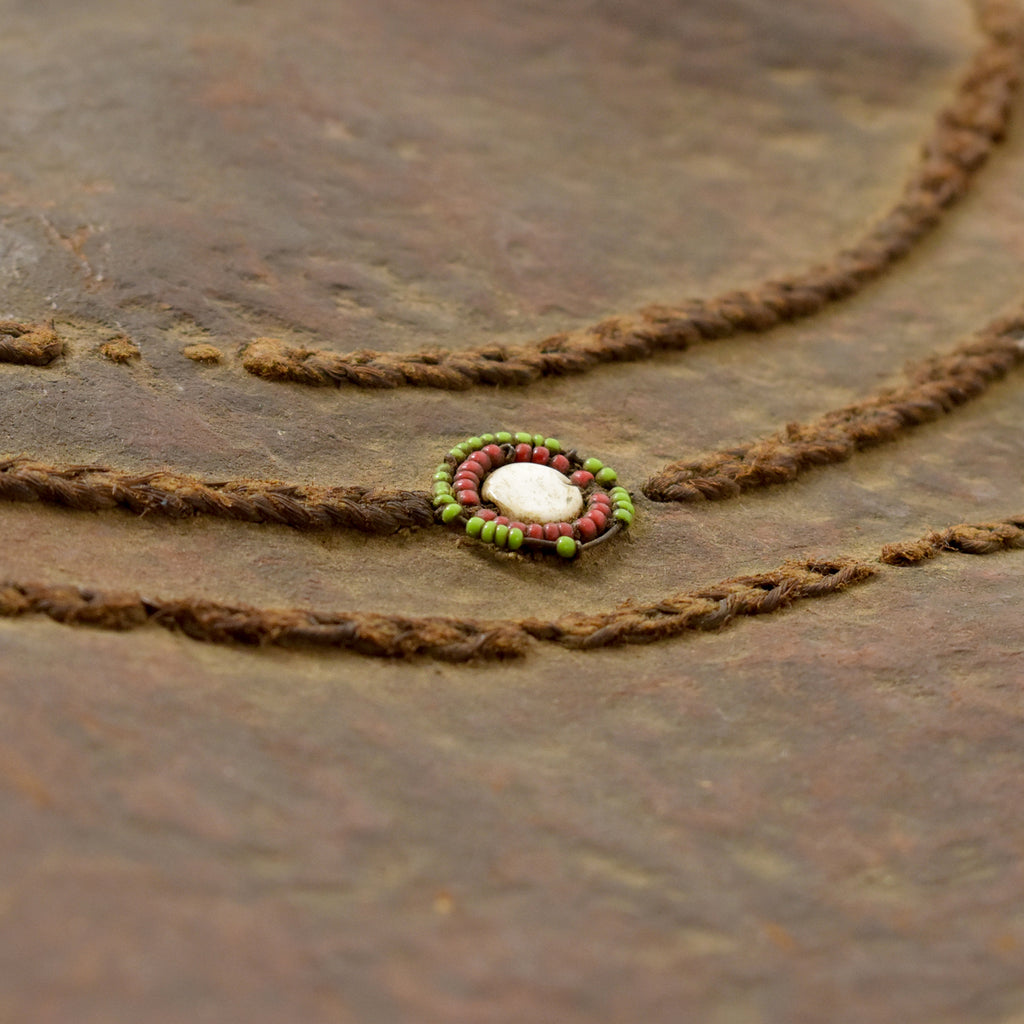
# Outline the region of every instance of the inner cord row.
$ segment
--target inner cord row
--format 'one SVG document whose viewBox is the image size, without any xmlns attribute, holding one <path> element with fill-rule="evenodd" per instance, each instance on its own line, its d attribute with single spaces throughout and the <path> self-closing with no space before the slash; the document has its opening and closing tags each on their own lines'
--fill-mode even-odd
<svg viewBox="0 0 1024 1024">
<path fill-rule="evenodd" d="M 897 203 L 857 242 L 822 265 L 745 290 L 671 307 L 653 307 L 524 346 L 421 353 L 362 352 L 347 356 L 287 346 L 270 338 L 256 341 L 243 354 L 244 368 L 268 380 L 391 388 L 406 385 L 459 389 L 480 385 L 524 385 L 548 376 L 582 373 L 603 363 L 641 360 L 656 353 L 747 332 L 764 333 L 779 324 L 809 316 L 879 278 L 936 226 L 945 211 L 961 199 L 996 143 L 1005 135 L 1024 42 L 1020 9 L 1009 0 L 975 0 L 973 6 L 983 40 L 923 149 Z M 718 628 L 742 615 L 765 614 L 800 600 L 836 592 L 876 574 L 875 564 L 842 557 L 828 562 L 789 562 L 770 573 L 728 580 L 707 590 L 670 595 L 650 605 L 627 604 L 611 612 L 489 623 L 466 619 L 389 616 L 371 613 L 325 614 L 302 610 L 268 611 L 196 600 L 154 601 L 131 594 L 103 595 L 86 588 L 14 583 L 0 584 L 0 616 L 43 614 L 58 622 L 127 630 L 153 623 L 211 642 L 324 646 L 393 657 L 422 655 L 456 661 L 521 655 L 531 639 L 582 648 L 651 641 L 691 631 Z M 844 460 L 857 450 L 886 442 L 965 403 L 1024 361 L 1024 310 L 993 322 L 947 355 L 932 356 L 910 373 L 910 384 L 886 390 L 806 424 L 793 424 L 759 441 L 689 461 L 674 461 L 645 483 L 643 492 L 655 502 L 730 498 L 749 488 L 789 482 L 813 466 Z M 435 522 L 430 493 L 354 487 L 323 488 L 257 480 L 214 482 L 165 471 L 136 475 L 100 466 L 50 465 L 20 457 L 0 462 L 0 500 L 36 500 L 88 511 L 121 506 L 139 514 L 208 515 L 308 529 L 339 527 L 384 534 Z M 913 564 L 946 549 L 980 553 L 1024 547 L 1024 518 L 961 526 L 906 544 L 887 545 L 878 561 L 896 565 Z M 0 322 L 0 361 L 44 365 L 60 353 L 61 343 L 51 326 Z"/>
</svg>

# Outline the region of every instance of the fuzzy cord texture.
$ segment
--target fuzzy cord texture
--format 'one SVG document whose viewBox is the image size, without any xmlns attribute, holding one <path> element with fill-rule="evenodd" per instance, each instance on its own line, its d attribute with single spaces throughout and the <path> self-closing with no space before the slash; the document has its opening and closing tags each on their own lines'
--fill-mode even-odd
<svg viewBox="0 0 1024 1024">
<path fill-rule="evenodd" d="M 176 631 L 196 640 L 221 644 L 341 649 L 360 654 L 394 658 L 421 656 L 452 662 L 519 657 L 527 652 L 530 639 L 581 649 L 657 641 L 690 632 L 719 629 L 738 617 L 771 613 L 800 600 L 824 596 L 871 576 L 873 567 L 847 558 L 826 562 L 790 562 L 767 574 L 734 578 L 702 591 L 670 595 L 650 605 L 627 603 L 607 613 L 571 614 L 553 620 L 531 619 L 496 621 L 442 617 L 415 617 L 359 612 L 336 614 L 297 609 L 269 610 L 196 599 L 158 600 L 131 593 L 100 592 L 87 588 L 11 582 L 0 584 L 0 616 L 44 615 L 59 623 L 123 631 L 154 625 Z"/>
<path fill-rule="evenodd" d="M 276 481 L 240 480 L 224 482 L 202 481 L 196 477 L 164 471 L 136 474 L 99 466 L 49 465 L 25 458 L 0 459 L 0 500 L 41 502 L 87 511 L 122 507 L 138 514 L 156 514 L 179 518 L 202 514 L 247 522 L 274 523 L 301 529 L 349 528 L 369 533 L 392 534 L 403 528 L 430 525 L 434 520 L 429 492 L 389 491 L 356 486 L 325 488 L 293 485 Z"/>
<path fill-rule="evenodd" d="M 1015 368 L 1024 365 L 1024 316 L 1024 312 L 995 321 L 970 340 L 942 356 L 933 356 L 910 369 L 911 384 L 885 390 L 857 404 L 835 410 L 810 423 L 793 423 L 762 440 L 728 448 L 698 459 L 672 462 L 643 485 L 643 494 L 658 503 L 730 499 L 750 489 L 790 483 L 812 468 L 845 461 L 858 451 L 895 441 L 908 431 L 956 410 Z M 176 518 L 204 515 L 255 523 L 274 523 L 304 530 L 346 528 L 374 534 L 393 534 L 406 528 L 428 526 L 438 520 L 428 491 L 388 491 L 359 486 L 319 487 L 249 479 L 213 482 L 164 470 L 138 474 L 98 466 L 52 465 L 19 457 L 0 460 L 0 501 L 36 501 L 89 511 L 122 507 L 138 514 L 158 514 Z"/>
<path fill-rule="evenodd" d="M 732 498 L 749 489 L 791 482 L 811 468 L 847 460 L 858 451 L 892 442 L 914 428 L 942 417 L 983 393 L 991 384 L 1024 363 L 1024 310 L 993 322 L 967 342 L 943 356 L 932 356 L 908 370 L 911 383 L 902 387 L 886 389 L 865 401 L 830 412 L 810 423 L 793 423 L 762 440 L 729 448 L 696 460 L 682 460 L 669 464 L 645 483 L 642 492 L 652 500 L 663 502 L 686 502 Z"/>
<path fill-rule="evenodd" d="M 645 360 L 659 352 L 683 350 L 695 343 L 725 338 L 741 333 L 763 333 L 782 323 L 809 317 L 831 303 L 851 296 L 885 273 L 937 225 L 944 212 L 961 199 L 996 144 L 1004 138 L 1019 74 L 1024 34 L 1019 7 L 1010 0 L 975 0 L 973 6 L 983 41 L 971 59 L 950 101 L 942 108 L 897 201 L 854 243 L 813 268 L 711 298 L 690 300 L 678 305 L 655 306 L 521 346 L 492 345 L 462 350 L 435 349 L 413 353 L 364 350 L 346 354 L 291 345 L 274 338 L 258 338 L 242 353 L 245 370 L 268 380 L 317 386 L 350 385 L 367 388 L 427 387 L 461 391 L 476 386 L 524 386 L 545 377 L 582 374 L 605 363 Z"/>
<path fill-rule="evenodd" d="M 420 657 L 453 662 L 515 658 L 526 654 L 532 641 L 582 650 L 661 641 L 696 632 L 722 629 L 740 617 L 775 613 L 800 601 L 828 596 L 876 576 L 878 564 L 844 557 L 825 560 L 789 561 L 770 572 L 733 578 L 701 590 L 671 594 L 651 603 L 626 602 L 607 612 L 573 613 L 550 620 L 531 618 L 503 621 L 434 616 L 418 617 L 359 612 L 331 613 L 299 609 L 263 609 L 188 598 L 168 600 L 143 597 L 135 593 L 103 592 L 84 587 L 12 582 L 0 583 L 0 617 L 43 615 L 59 623 L 122 631 L 159 626 L 199 641 L 221 644 L 343 650 L 358 654 L 397 659 Z M 995 522 L 957 525 L 912 541 L 885 545 L 878 562 L 898 566 L 912 565 L 947 551 L 979 555 L 1024 548 L 1023 516 Z"/>
<path fill-rule="evenodd" d="M 0 362 L 6 363 L 41 366 L 49 364 L 63 353 L 63 342 L 56 333 L 52 324 L 29 324 L 16 321 L 0 321 Z"/>
<path fill-rule="evenodd" d="M 931 532 L 923 537 L 913 541 L 889 544 L 884 547 L 880 559 L 885 564 L 900 566 L 914 565 L 944 552 L 957 552 L 977 555 L 994 553 L 999 551 L 1024 548 L 1024 517 L 1002 521 L 977 524 L 960 524 L 943 531 Z"/>
</svg>

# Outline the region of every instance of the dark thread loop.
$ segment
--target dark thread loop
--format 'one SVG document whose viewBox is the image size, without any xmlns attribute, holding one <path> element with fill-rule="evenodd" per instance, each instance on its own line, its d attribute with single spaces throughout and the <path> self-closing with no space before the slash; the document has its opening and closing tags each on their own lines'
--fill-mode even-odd
<svg viewBox="0 0 1024 1024">
<path fill-rule="evenodd" d="M 824 596 L 870 577 L 876 571 L 868 564 L 840 558 L 824 576 L 814 563 L 787 563 L 770 573 L 727 580 L 706 591 L 672 595 L 650 605 L 627 605 L 606 613 L 566 615 L 551 621 L 532 619 L 497 621 L 440 617 L 417 617 L 360 612 L 337 614 L 298 609 L 268 610 L 196 599 L 161 600 L 130 593 L 101 593 L 90 588 L 9 582 L 0 584 L 0 616 L 44 615 L 59 623 L 122 631 L 157 625 L 196 640 L 220 644 L 338 649 L 364 655 L 402 659 L 420 657 L 457 662 L 518 657 L 526 653 L 531 638 L 570 648 L 587 649 L 630 643 L 648 643 L 695 631 L 718 630 L 740 616 L 769 614 L 802 599 Z"/>
</svg>

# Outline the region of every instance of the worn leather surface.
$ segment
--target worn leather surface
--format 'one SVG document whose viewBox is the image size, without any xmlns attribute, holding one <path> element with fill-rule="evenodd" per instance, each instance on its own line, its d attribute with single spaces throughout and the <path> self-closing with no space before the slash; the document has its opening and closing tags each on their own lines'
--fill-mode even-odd
<svg viewBox="0 0 1024 1024">
<path fill-rule="evenodd" d="M 685 641 L 587 654 L 537 649 L 516 665 L 387 664 L 353 656 L 212 648 L 154 630 L 116 636 L 34 620 L 0 622 L 0 781 L 3 801 L 0 1019 L 23 1020 L 470 1022 L 864 1022 L 891 1019 L 1017 1024 L 1024 1005 L 1022 867 L 1020 554 L 949 556 L 817 603 Z M 272 384 L 244 374 L 237 352 L 264 334 L 340 350 L 523 341 L 648 303 L 713 293 L 811 263 L 841 246 L 890 201 L 976 39 L 966 5 L 693 0 L 687 3 L 299 2 L 25 2 L 5 5 L 0 193 L 0 317 L 54 318 L 70 351 L 50 368 L 0 366 L 5 450 L 49 460 L 310 482 L 422 486 L 452 441 L 486 429 L 536 429 L 592 450 L 634 487 L 668 460 L 746 440 L 861 398 L 931 351 L 947 348 L 1020 297 L 1024 146 L 1018 129 L 941 228 L 881 283 L 801 325 L 518 390 L 358 392 Z M 4 577 L 256 604 L 481 616 L 554 615 L 689 589 L 806 554 L 873 557 L 884 542 L 1024 511 L 1021 383 L 1011 378 L 945 421 L 788 486 L 717 505 L 672 508 L 641 501 L 633 536 L 572 567 L 498 559 L 437 529 L 390 539 L 14 505 L 0 507 Z M 137 343 L 141 358 L 119 366 L 97 352 L 120 333 Z M 202 340 L 225 353 L 216 367 L 186 360 L 182 347 Z"/>
</svg>

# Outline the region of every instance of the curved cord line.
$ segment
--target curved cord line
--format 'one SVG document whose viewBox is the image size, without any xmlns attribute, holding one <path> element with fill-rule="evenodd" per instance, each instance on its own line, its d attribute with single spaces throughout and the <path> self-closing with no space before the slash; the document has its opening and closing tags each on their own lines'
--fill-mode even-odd
<svg viewBox="0 0 1024 1024">
<path fill-rule="evenodd" d="M 411 386 L 458 390 L 487 385 L 523 386 L 546 377 L 582 374 L 604 363 L 642 360 L 664 351 L 681 351 L 698 342 L 726 338 L 741 333 L 765 333 L 780 324 L 809 317 L 833 302 L 850 297 L 884 274 L 938 224 L 944 212 L 961 199 L 996 144 L 1004 137 L 1019 75 L 1024 35 L 1020 8 L 1009 0 L 975 0 L 973 7 L 984 41 L 973 55 L 949 103 L 943 107 L 897 202 L 858 240 L 822 265 L 708 299 L 694 299 L 677 306 L 654 306 L 521 346 L 493 345 L 461 350 L 435 349 L 414 353 L 361 351 L 345 354 L 290 345 L 274 338 L 258 338 L 245 349 L 241 362 L 248 372 L 268 380 L 318 386 L 343 385 L 383 389 Z"/>
<path fill-rule="evenodd" d="M 856 452 L 897 440 L 906 432 L 956 410 L 1024 362 L 1024 312 L 995 320 L 970 340 L 945 355 L 930 357 L 911 370 L 911 383 L 900 388 L 888 388 L 863 401 L 825 414 L 809 424 L 792 423 L 766 438 L 697 459 L 672 462 L 644 483 L 643 494 L 657 502 L 684 502 L 728 499 L 750 489 L 789 483 L 814 467 L 845 461 Z M 250 478 L 219 483 L 165 470 L 136 474 L 101 466 L 49 465 L 20 456 L 0 461 L 0 501 L 39 501 L 88 512 L 122 507 L 138 514 L 157 514 L 177 518 L 205 515 L 247 522 L 274 523 L 304 530 L 346 528 L 374 534 L 393 534 L 403 529 L 426 526 L 439 521 L 429 491 L 379 490 L 359 486 L 319 487 Z"/>
<path fill-rule="evenodd" d="M 83 587 L 11 582 L 0 583 L 0 617 L 44 615 L 61 624 L 125 631 L 156 625 L 199 641 L 221 644 L 334 650 L 395 659 L 428 658 L 454 662 L 515 658 L 526 654 L 532 641 L 583 650 L 660 641 L 695 632 L 721 629 L 742 616 L 772 614 L 799 601 L 831 595 L 878 575 L 878 565 L 848 557 L 825 560 L 790 561 L 767 573 L 733 578 L 702 590 L 672 594 L 650 604 L 627 603 L 607 612 L 568 614 L 555 619 L 483 620 L 464 618 L 402 616 L 362 612 L 329 613 L 300 609 L 269 610 L 189 598 L 171 600 L 146 598 L 134 593 L 107 593 Z M 886 545 L 878 561 L 890 565 L 911 565 L 946 551 L 981 554 L 1024 548 L 1024 516 L 996 522 L 960 524 L 914 541 Z"/>
<path fill-rule="evenodd" d="M 897 440 L 906 432 L 949 413 L 986 391 L 988 387 L 1024 362 L 1024 310 L 992 322 L 970 340 L 943 356 L 932 356 L 909 370 L 912 383 L 898 388 L 888 388 L 859 403 L 835 410 L 810 423 L 791 423 L 763 440 L 732 447 L 702 458 L 672 462 L 643 484 L 643 493 L 652 500 L 662 502 L 685 502 L 728 499 L 750 489 L 791 482 L 814 467 L 845 461 L 857 452 Z"/>
</svg>

